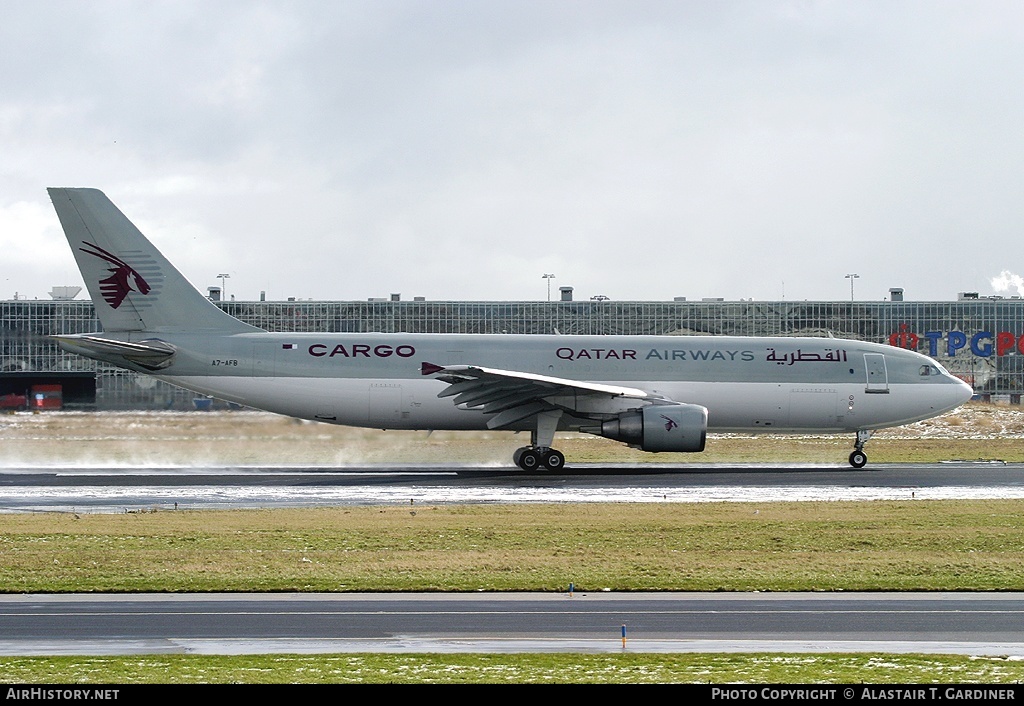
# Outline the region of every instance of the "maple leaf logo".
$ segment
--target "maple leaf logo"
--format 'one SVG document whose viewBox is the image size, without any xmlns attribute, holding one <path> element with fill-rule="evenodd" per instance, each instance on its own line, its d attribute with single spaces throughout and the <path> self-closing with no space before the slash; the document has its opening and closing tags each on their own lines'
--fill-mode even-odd
<svg viewBox="0 0 1024 706">
<path fill-rule="evenodd" d="M 112 265 L 108 270 L 112 275 L 99 281 L 100 291 L 104 299 L 111 308 L 117 309 L 131 291 L 137 291 L 145 296 L 152 289 L 142 276 L 133 268 L 115 255 L 92 243 L 84 243 L 85 247 L 79 249 L 84 252 L 106 261 Z"/>
</svg>

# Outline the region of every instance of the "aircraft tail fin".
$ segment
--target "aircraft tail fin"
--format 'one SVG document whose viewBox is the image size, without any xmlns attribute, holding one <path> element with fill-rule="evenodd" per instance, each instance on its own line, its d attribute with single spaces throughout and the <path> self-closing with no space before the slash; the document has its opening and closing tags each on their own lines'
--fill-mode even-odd
<svg viewBox="0 0 1024 706">
<path fill-rule="evenodd" d="M 193 287 L 188 281 L 100 190 L 86 188 L 49 188 L 48 192 L 92 299 L 99 319 L 105 331 L 140 331 L 155 332 L 196 331 L 239 332 L 260 330 L 225 313 Z"/>
</svg>

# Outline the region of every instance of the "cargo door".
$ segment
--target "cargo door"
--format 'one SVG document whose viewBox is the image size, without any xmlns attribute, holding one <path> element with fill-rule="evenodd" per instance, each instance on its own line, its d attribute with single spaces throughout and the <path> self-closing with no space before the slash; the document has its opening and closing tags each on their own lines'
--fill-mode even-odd
<svg viewBox="0 0 1024 706">
<path fill-rule="evenodd" d="M 838 395 L 836 389 L 814 388 L 791 389 L 790 401 L 789 426 L 796 429 L 806 429 L 810 430 L 819 429 L 826 430 L 835 428 L 837 424 L 837 413 Z"/>
<path fill-rule="evenodd" d="M 386 429 L 395 425 L 402 419 L 402 385 L 397 383 L 371 383 L 369 390 L 369 404 L 370 424 Z"/>
</svg>

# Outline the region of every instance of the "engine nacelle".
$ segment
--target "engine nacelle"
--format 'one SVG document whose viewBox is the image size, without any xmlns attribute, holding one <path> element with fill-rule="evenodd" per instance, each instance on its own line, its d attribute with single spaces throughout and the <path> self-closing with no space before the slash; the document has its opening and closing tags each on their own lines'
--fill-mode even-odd
<svg viewBox="0 0 1024 706">
<path fill-rule="evenodd" d="M 701 452 L 705 449 L 708 410 L 702 406 L 691 404 L 673 405 L 651 405 L 637 410 L 620 413 L 617 418 L 603 422 L 598 434 L 650 452 Z"/>
</svg>

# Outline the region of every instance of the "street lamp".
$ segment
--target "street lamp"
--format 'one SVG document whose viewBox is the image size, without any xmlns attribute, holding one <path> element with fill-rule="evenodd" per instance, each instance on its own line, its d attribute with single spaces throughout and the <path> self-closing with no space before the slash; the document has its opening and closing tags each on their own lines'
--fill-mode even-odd
<svg viewBox="0 0 1024 706">
<path fill-rule="evenodd" d="M 556 276 L 553 274 L 542 274 L 542 278 L 547 280 L 547 300 L 550 301 L 551 286 L 550 281 Z"/>
<path fill-rule="evenodd" d="M 222 300 L 227 301 L 226 294 L 225 279 L 230 278 L 230 274 L 225 273 L 221 273 L 216 276 L 222 281 L 221 296 Z"/>
<path fill-rule="evenodd" d="M 850 279 L 851 297 L 851 304 L 854 300 L 854 280 L 860 277 L 858 274 L 851 274 L 853 273 L 845 275 L 845 278 Z"/>
</svg>

